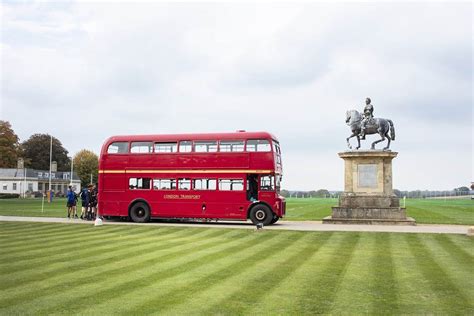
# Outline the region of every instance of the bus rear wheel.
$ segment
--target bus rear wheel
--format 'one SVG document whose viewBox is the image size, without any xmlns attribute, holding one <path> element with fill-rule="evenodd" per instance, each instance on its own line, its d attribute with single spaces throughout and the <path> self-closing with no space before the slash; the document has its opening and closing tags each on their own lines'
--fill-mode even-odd
<svg viewBox="0 0 474 316">
<path fill-rule="evenodd" d="M 254 225 L 255 224 L 261 223 L 265 226 L 271 224 L 274 215 L 270 208 L 265 205 L 261 204 L 253 207 L 250 211 L 250 218 Z"/>
<path fill-rule="evenodd" d="M 131 219 L 135 222 L 141 223 L 148 222 L 150 219 L 150 210 L 147 204 L 146 204 L 142 202 L 137 202 L 139 203 L 134 204 L 130 210 L 130 215 Z"/>
</svg>

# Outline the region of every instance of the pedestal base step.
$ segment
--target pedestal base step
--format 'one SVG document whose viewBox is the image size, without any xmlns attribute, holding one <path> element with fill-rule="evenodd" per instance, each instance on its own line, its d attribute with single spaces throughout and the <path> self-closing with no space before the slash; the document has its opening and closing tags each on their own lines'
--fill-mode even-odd
<svg viewBox="0 0 474 316">
<path fill-rule="evenodd" d="M 358 219 L 352 218 L 332 218 L 332 216 L 328 216 L 322 219 L 323 224 L 353 224 L 376 225 L 411 225 L 413 226 L 417 224 L 414 218 L 408 217 L 405 219 L 366 219 L 356 218 Z"/>
</svg>

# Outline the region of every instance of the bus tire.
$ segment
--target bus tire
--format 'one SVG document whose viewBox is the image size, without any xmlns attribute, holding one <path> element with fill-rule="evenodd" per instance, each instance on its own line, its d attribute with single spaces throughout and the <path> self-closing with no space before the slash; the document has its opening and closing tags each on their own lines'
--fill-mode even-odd
<svg viewBox="0 0 474 316">
<path fill-rule="evenodd" d="M 273 219 L 274 215 L 270 208 L 267 206 L 263 204 L 260 204 L 253 206 L 250 211 L 250 218 L 254 225 L 255 224 L 261 223 L 265 226 L 270 224 Z"/>
<path fill-rule="evenodd" d="M 148 222 L 150 219 L 150 210 L 147 204 L 142 202 L 138 202 L 133 205 L 130 210 L 130 217 L 134 222 L 141 223 Z"/>
<path fill-rule="evenodd" d="M 277 221 L 281 218 L 276 215 L 275 214 L 273 218 L 270 223 L 271 224 L 273 224 L 277 222 Z"/>
</svg>

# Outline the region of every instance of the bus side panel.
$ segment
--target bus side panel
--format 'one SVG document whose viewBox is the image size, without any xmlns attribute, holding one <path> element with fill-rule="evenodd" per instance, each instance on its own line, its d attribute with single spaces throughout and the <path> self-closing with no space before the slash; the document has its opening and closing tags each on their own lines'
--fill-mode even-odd
<svg viewBox="0 0 474 316">
<path fill-rule="evenodd" d="M 246 191 L 214 191 L 214 197 L 209 204 L 208 210 L 206 213 L 206 217 L 217 218 L 240 219 L 246 219 L 247 214 L 247 210 L 249 203 L 246 199 Z"/>
<path fill-rule="evenodd" d="M 198 197 L 199 196 L 195 191 L 173 190 L 159 191 L 155 190 L 153 191 L 152 212 L 152 216 L 157 217 L 177 217 L 191 218 L 200 217 L 201 213 L 201 204 Z"/>
<path fill-rule="evenodd" d="M 250 166 L 248 166 L 252 169 L 274 170 L 275 166 L 275 163 L 274 156 L 273 152 L 264 153 L 262 152 L 250 152 L 248 154 L 250 162 Z"/>
<path fill-rule="evenodd" d="M 192 159 L 187 159 L 183 158 L 181 161 L 183 167 L 191 166 L 192 167 L 197 167 L 202 169 L 215 168 L 219 165 L 219 168 L 236 168 L 245 169 L 249 167 L 249 157 L 247 153 L 234 153 L 217 153 L 213 154 L 207 153 L 193 153 Z"/>
<path fill-rule="evenodd" d="M 100 179 L 99 192 L 99 203 L 98 207 L 100 215 L 109 216 L 127 216 L 128 211 L 123 214 L 124 213 L 120 206 L 124 203 L 126 179 L 124 174 L 101 174 Z"/>
</svg>

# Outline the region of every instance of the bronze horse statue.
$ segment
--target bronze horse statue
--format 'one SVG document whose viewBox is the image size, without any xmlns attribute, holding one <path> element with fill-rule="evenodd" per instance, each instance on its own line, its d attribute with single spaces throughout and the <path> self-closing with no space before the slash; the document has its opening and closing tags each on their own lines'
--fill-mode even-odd
<svg viewBox="0 0 474 316">
<path fill-rule="evenodd" d="M 388 142 L 386 147 L 383 148 L 383 150 L 388 150 L 390 146 L 391 141 L 395 139 L 395 131 L 394 126 L 392 121 L 388 119 L 378 118 L 368 118 L 365 128 L 365 134 L 379 134 L 382 138 L 372 143 L 371 149 L 374 150 L 376 144 L 383 141 L 387 138 Z M 362 128 L 363 115 L 356 110 L 350 110 L 346 112 L 346 124 L 350 126 L 352 133 L 353 134 L 346 139 L 349 148 L 352 149 L 352 147 L 349 141 L 352 137 L 357 137 L 358 145 L 355 149 L 360 149 L 360 136 Z"/>
</svg>

